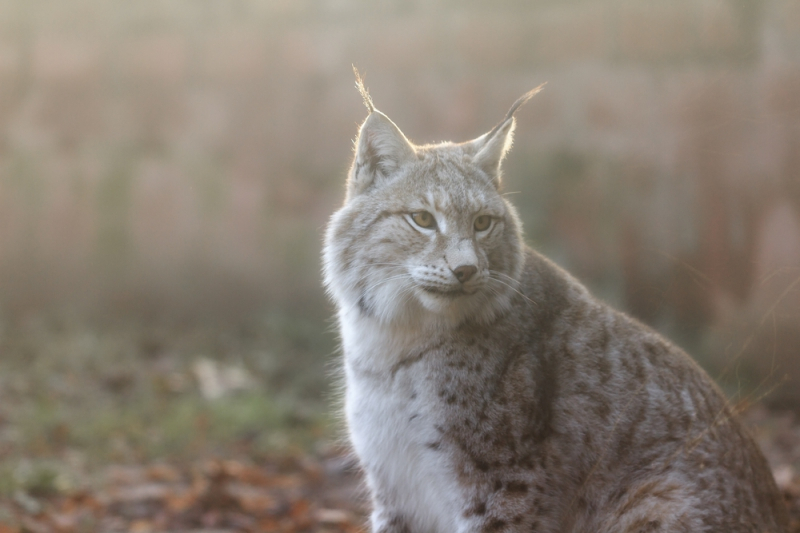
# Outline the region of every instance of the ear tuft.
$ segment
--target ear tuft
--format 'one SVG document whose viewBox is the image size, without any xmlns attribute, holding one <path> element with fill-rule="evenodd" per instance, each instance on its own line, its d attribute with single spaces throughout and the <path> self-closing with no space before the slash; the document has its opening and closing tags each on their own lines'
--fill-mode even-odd
<svg viewBox="0 0 800 533">
<path fill-rule="evenodd" d="M 356 83 L 356 87 L 362 97 L 364 104 L 367 108 L 370 113 L 374 112 L 375 108 L 371 98 L 368 91 L 365 87 L 363 80 L 355 65 L 352 66 L 355 77 Z"/>
<path fill-rule="evenodd" d="M 513 131 L 515 127 L 514 113 L 535 95 L 542 90 L 545 84 L 543 83 L 522 96 L 512 105 L 505 118 L 489 132 L 466 144 L 469 151 L 475 154 L 473 158 L 473 163 L 486 173 L 493 182 L 495 186 L 499 188 L 501 175 L 501 163 L 513 142 Z"/>
<path fill-rule="evenodd" d="M 514 114 L 520 107 L 526 103 L 543 89 L 547 82 L 545 82 L 531 90 L 526 93 L 516 100 L 508 112 L 504 120 L 490 132 L 490 134 L 500 127 L 504 123 L 509 120 L 513 118 Z"/>
</svg>

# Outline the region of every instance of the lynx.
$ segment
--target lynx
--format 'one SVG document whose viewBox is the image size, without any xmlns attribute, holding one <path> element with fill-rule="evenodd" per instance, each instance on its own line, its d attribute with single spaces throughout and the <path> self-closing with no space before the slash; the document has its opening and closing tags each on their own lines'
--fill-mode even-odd
<svg viewBox="0 0 800 533">
<path fill-rule="evenodd" d="M 540 89 L 522 96 L 491 131 L 469 142 L 414 145 L 373 103 L 360 78 L 356 80 L 370 114 L 359 129 L 343 207 L 332 216 L 324 241 L 324 281 L 337 309 L 344 359 L 346 420 L 352 444 L 364 470 L 373 505 L 370 521 L 374 533 L 495 532 L 741 532 L 778 533 L 788 529 L 788 514 L 765 459 L 711 379 L 685 353 L 642 324 L 597 300 L 572 276 L 524 244 L 519 217 L 501 192 L 501 162 L 511 146 L 516 110 Z"/>
</svg>

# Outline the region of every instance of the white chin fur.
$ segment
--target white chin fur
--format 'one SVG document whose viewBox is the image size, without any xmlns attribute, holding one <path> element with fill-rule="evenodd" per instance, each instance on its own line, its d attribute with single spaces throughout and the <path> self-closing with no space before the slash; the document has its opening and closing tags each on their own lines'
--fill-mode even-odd
<svg viewBox="0 0 800 533">
<path fill-rule="evenodd" d="M 418 286 L 413 289 L 412 294 L 408 294 L 403 298 L 392 299 L 388 298 L 383 300 L 385 308 L 382 316 L 390 319 L 382 322 L 427 329 L 426 328 L 456 327 L 469 318 L 482 322 L 491 321 L 497 313 L 507 306 L 507 296 L 501 295 L 493 297 L 487 300 L 485 294 L 479 290 L 472 294 L 442 295 L 431 293 Z"/>
<path fill-rule="evenodd" d="M 453 309 L 467 305 L 471 296 L 465 293 L 461 293 L 452 295 L 437 294 L 429 292 L 418 286 L 414 291 L 415 296 L 425 309 L 436 314 L 452 314 Z"/>
</svg>

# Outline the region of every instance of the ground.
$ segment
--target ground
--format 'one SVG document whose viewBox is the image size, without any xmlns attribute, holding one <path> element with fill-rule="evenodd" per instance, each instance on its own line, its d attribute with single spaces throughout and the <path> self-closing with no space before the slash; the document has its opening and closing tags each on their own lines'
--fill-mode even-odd
<svg viewBox="0 0 800 533">
<path fill-rule="evenodd" d="M 0 533 L 177 532 L 348 532 L 363 531 L 368 505 L 360 483 L 358 468 L 342 440 L 336 410 L 335 337 L 318 336 L 317 328 L 298 319 L 267 315 L 235 324 L 157 325 L 126 321 L 87 324 L 62 318 L 33 318 L 5 323 L 0 337 Z M 768 458 L 793 515 L 792 533 L 800 533 L 800 417 L 790 412 L 774 412 L 757 403 L 744 410 L 743 417 Z"/>
</svg>

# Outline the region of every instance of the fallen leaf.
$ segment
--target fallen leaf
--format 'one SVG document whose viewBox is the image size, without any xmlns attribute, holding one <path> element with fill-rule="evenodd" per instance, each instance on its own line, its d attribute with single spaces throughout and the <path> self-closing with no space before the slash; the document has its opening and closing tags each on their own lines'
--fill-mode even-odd
<svg viewBox="0 0 800 533">
<path fill-rule="evenodd" d="M 178 491 L 172 492 L 165 496 L 165 502 L 167 507 L 171 512 L 178 513 L 182 512 L 191 507 L 197 500 L 197 492 L 191 488 L 183 491 Z"/>
<path fill-rule="evenodd" d="M 277 502 L 270 492 L 261 488 L 239 483 L 234 483 L 227 486 L 227 491 L 230 496 L 235 499 L 241 508 L 245 511 L 257 514 L 263 514 L 266 512 L 274 511 L 277 506 Z"/>
<path fill-rule="evenodd" d="M 182 480 L 181 472 L 176 467 L 162 463 L 147 467 L 146 472 L 147 478 L 153 481 L 170 482 L 178 482 Z"/>
</svg>

